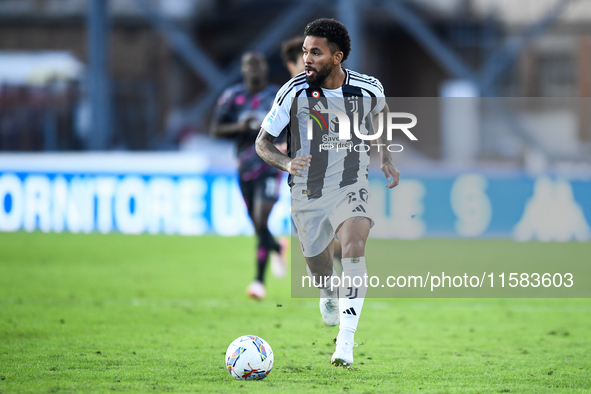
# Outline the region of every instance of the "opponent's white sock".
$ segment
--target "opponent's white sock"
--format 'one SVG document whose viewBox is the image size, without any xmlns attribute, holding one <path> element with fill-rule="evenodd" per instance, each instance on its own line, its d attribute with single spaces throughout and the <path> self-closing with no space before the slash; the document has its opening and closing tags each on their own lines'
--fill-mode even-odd
<svg viewBox="0 0 591 394">
<path fill-rule="evenodd" d="M 367 272 L 366 268 L 365 257 L 357 258 L 344 258 L 341 260 L 343 269 L 343 273 L 341 277 L 342 281 L 339 296 L 340 324 L 337 342 L 343 341 L 353 341 L 355 332 L 357 328 L 367 289 L 365 280 Z"/>
<path fill-rule="evenodd" d="M 326 281 L 323 279 L 322 283 L 317 283 L 314 278 L 315 278 L 310 269 L 308 265 L 306 265 L 306 269 L 309 276 L 312 280 L 313 285 L 320 289 L 320 298 L 336 298 L 337 290 L 338 292 L 338 287 L 331 290 L 331 285 L 332 281 L 329 279 Z M 331 276 L 335 276 L 335 271 L 333 266 L 333 271 Z"/>
</svg>

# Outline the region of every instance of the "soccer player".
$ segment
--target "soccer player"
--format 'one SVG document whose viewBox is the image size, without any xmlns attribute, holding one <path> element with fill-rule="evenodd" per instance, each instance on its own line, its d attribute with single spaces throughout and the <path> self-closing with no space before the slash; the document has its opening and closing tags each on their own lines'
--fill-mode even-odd
<svg viewBox="0 0 591 394">
<path fill-rule="evenodd" d="M 307 112 L 330 100 L 339 100 L 345 103 L 369 98 L 373 107 L 364 106 L 360 119 L 366 120 L 372 130 L 372 116 L 388 111 L 382 85 L 377 79 L 343 68 L 341 63 L 346 60 L 350 50 L 350 40 L 346 27 L 336 20 L 321 18 L 305 26 L 303 52 L 305 72 L 294 77 L 279 90 L 271 110 L 263 121 L 256 143 L 257 153 L 268 163 L 288 173 L 292 197 L 291 213 L 298 232 L 302 251 L 307 263 L 308 272 L 320 290 L 320 309 L 325 322 L 330 325 L 340 324 L 335 351 L 330 361 L 335 365 L 349 368 L 353 362 L 354 334 L 357 328 L 367 289 L 353 286 L 342 289 L 339 300 L 338 288 L 334 290 L 328 282 L 322 279 L 333 275 L 332 243 L 335 235 L 341 241 L 343 275 L 351 278 L 366 275 L 365 246 L 373 221 L 369 212 L 370 187 L 367 181 L 369 154 L 345 149 L 318 152 L 318 142 L 325 137 L 339 136 L 332 130 L 324 130 L 313 125 L 314 135 L 311 141 L 307 135 Z M 381 149 L 381 168 L 389 182 L 386 186 L 391 189 L 399 183 L 399 173 L 393 164 L 390 153 Z M 287 156 L 274 147 L 275 138 L 285 129 L 294 137 Z M 310 107 L 301 112 L 300 100 L 307 102 Z M 384 144 L 386 132 L 377 141 Z"/>
<path fill-rule="evenodd" d="M 281 57 L 284 65 L 288 70 L 292 78 L 293 78 L 300 73 L 303 72 L 305 67 L 302 54 L 302 49 L 304 38 L 302 37 L 295 37 L 284 42 L 281 47 Z"/>
<path fill-rule="evenodd" d="M 243 82 L 227 88 L 218 101 L 210 130 L 211 136 L 231 138 L 235 139 L 239 165 L 238 171 L 241 191 L 256 232 L 258 242 L 256 255 L 257 269 L 256 279 L 247 287 L 247 294 L 254 299 L 263 299 L 266 294 L 264 279 L 266 267 L 271 253 L 273 271 L 278 278 L 284 276 L 287 269 L 284 255 L 286 247 L 277 242 L 269 231 L 267 222 L 274 204 L 278 201 L 281 172 L 263 161 L 256 153 L 254 143 L 263 118 L 271 107 L 279 87 L 267 83 L 268 66 L 264 55 L 256 52 L 247 52 L 241 58 L 241 69 Z"/>
<path fill-rule="evenodd" d="M 302 50 L 304 41 L 304 37 L 295 37 L 283 42 L 281 49 L 281 56 L 284 65 L 288 70 L 292 78 L 304 71 L 305 67 Z M 333 254 L 334 262 L 337 266 L 338 270 L 342 271 L 342 267 L 340 265 L 340 261 L 342 256 L 342 252 L 339 241 L 336 238 L 333 242 Z M 284 154 L 286 150 L 282 150 Z"/>
</svg>

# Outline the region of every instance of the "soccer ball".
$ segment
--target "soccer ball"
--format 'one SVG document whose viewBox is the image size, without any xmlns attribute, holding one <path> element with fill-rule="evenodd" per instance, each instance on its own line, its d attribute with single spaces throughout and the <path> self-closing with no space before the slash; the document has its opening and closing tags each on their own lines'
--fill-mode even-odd
<svg viewBox="0 0 591 394">
<path fill-rule="evenodd" d="M 259 380 L 263 379 L 270 373 L 273 366 L 274 356 L 273 351 L 267 342 L 262 338 L 252 335 L 246 335 L 238 338 L 231 343 L 227 350 L 225 357 L 225 364 L 230 374 L 237 380 Z"/>
</svg>

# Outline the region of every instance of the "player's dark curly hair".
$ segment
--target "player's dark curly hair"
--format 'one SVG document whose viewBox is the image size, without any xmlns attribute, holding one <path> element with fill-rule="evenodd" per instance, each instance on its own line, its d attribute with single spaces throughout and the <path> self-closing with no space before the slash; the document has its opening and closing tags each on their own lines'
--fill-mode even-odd
<svg viewBox="0 0 591 394">
<path fill-rule="evenodd" d="M 351 50 L 351 41 L 346 27 L 340 22 L 334 19 L 322 18 L 309 23 L 305 28 L 304 33 L 305 36 L 310 36 L 326 38 L 328 44 L 331 48 L 333 55 L 338 50 L 343 51 L 343 56 L 342 63 L 346 60 Z"/>
</svg>

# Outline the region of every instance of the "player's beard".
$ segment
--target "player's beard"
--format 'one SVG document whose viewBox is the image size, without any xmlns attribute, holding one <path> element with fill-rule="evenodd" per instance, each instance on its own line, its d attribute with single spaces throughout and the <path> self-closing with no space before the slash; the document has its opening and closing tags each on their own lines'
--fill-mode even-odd
<svg viewBox="0 0 591 394">
<path fill-rule="evenodd" d="M 306 79 L 306 82 L 311 86 L 321 86 L 332 71 L 333 68 L 330 63 L 321 69 L 316 71 L 313 75 L 309 77 L 307 75 Z"/>
</svg>

